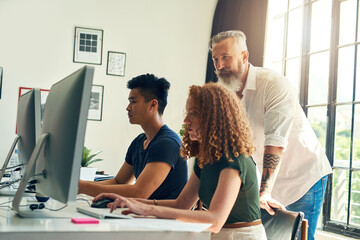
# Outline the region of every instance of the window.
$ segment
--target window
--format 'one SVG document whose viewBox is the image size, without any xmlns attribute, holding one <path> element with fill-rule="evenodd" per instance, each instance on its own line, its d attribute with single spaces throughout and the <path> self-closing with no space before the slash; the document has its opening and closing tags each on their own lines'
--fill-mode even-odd
<svg viewBox="0 0 360 240">
<path fill-rule="evenodd" d="M 359 0 L 269 0 L 268 8 L 266 53 L 264 65 L 286 75 L 298 91 L 300 103 L 328 157 L 334 171 L 329 180 L 321 219 L 325 230 L 360 238 L 360 15 Z"/>
</svg>

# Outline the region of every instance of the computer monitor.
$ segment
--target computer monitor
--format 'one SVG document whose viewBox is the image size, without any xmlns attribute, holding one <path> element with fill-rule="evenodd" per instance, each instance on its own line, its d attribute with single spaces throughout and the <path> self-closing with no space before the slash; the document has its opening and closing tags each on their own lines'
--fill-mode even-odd
<svg viewBox="0 0 360 240">
<path fill-rule="evenodd" d="M 0 171 L 0 183 L 2 179 L 5 172 L 12 169 L 19 168 L 23 171 L 26 167 L 29 161 L 31 155 L 35 147 L 36 143 L 40 136 L 41 130 L 41 96 L 40 89 L 31 89 L 31 90 L 20 96 L 18 103 L 17 116 L 16 127 L 17 125 L 17 134 L 9 151 L 2 168 Z M 18 166 L 8 166 L 12 155 L 14 151 L 16 146 L 18 147 Z M 14 195 L 17 190 L 5 189 L 0 189 L 0 195 Z M 12 184 L 13 182 L 9 180 L 8 185 Z M 2 187 L 6 186 L 8 184 L 3 184 Z M 13 179 L 14 182 L 19 179 Z M 34 171 L 30 173 L 33 175 Z"/>
<path fill-rule="evenodd" d="M 52 212 L 45 209 L 31 211 L 28 206 L 22 207 L 20 203 L 24 191 L 30 177 L 31 170 L 35 168 L 36 192 L 37 192 L 63 203 L 71 202 L 76 200 L 84 142 L 87 119 L 94 71 L 93 67 L 85 66 L 52 86 L 49 93 L 45 106 L 41 136 L 31 156 L 29 163 L 12 204 L 14 210 L 19 216 L 26 217 L 63 217 L 59 212 Z"/>
</svg>

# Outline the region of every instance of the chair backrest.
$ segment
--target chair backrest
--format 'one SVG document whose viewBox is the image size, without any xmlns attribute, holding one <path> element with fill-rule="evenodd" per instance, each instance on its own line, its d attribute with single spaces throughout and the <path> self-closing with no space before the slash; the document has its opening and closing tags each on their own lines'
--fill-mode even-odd
<svg viewBox="0 0 360 240">
<path fill-rule="evenodd" d="M 302 221 L 301 228 L 301 240 L 308 240 L 308 221 L 307 219 L 303 219 Z"/>
<path fill-rule="evenodd" d="M 304 213 L 300 212 L 295 212 L 278 209 L 275 209 L 275 215 L 271 215 L 265 210 L 261 208 L 261 216 L 262 222 L 264 226 L 267 237 L 268 240 L 294 240 L 298 239 L 299 232 L 303 218 L 304 218 Z"/>
</svg>

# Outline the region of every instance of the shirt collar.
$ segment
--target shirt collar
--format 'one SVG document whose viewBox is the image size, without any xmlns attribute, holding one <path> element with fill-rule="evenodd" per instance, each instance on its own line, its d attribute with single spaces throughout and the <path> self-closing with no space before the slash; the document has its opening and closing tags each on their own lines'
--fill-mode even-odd
<svg viewBox="0 0 360 240">
<path fill-rule="evenodd" d="M 241 100 L 241 101 L 245 107 L 247 104 L 246 98 L 247 92 L 247 90 L 256 90 L 256 68 L 252 65 L 249 62 L 249 68 L 247 77 L 245 85 L 243 92 L 243 96 Z"/>
<path fill-rule="evenodd" d="M 256 90 L 256 69 L 253 65 L 249 63 L 249 68 L 246 82 L 245 86 L 245 90 Z"/>
</svg>

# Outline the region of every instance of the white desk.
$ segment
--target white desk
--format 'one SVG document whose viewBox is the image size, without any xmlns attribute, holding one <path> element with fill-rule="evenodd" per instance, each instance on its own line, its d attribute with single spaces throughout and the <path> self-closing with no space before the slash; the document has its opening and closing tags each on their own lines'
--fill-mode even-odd
<svg viewBox="0 0 360 240">
<path fill-rule="evenodd" d="M 192 228 L 198 226 L 203 230 L 204 224 L 196 224 L 186 225 L 190 223 L 182 223 L 174 220 L 156 219 L 144 219 L 140 218 L 128 219 L 112 219 L 100 220 L 99 224 L 73 224 L 70 219 L 39 219 L 23 218 L 16 216 L 12 210 L 4 207 L 0 207 L 0 240 L 6 240 L 18 239 L 35 240 L 45 239 L 54 240 L 58 239 L 65 240 L 71 239 L 88 240 L 106 240 L 137 239 L 141 240 L 152 239 L 174 239 L 189 240 L 194 239 L 201 240 L 210 239 L 210 231 L 193 232 Z M 89 217 L 75 211 L 75 204 L 65 208 L 64 211 L 73 211 L 73 217 Z M 12 200 L 8 197 L 0 197 L 0 204 Z M 76 204 L 84 205 L 88 203 L 78 201 Z M 151 226 L 146 228 L 143 226 L 149 226 L 149 222 Z"/>
</svg>

